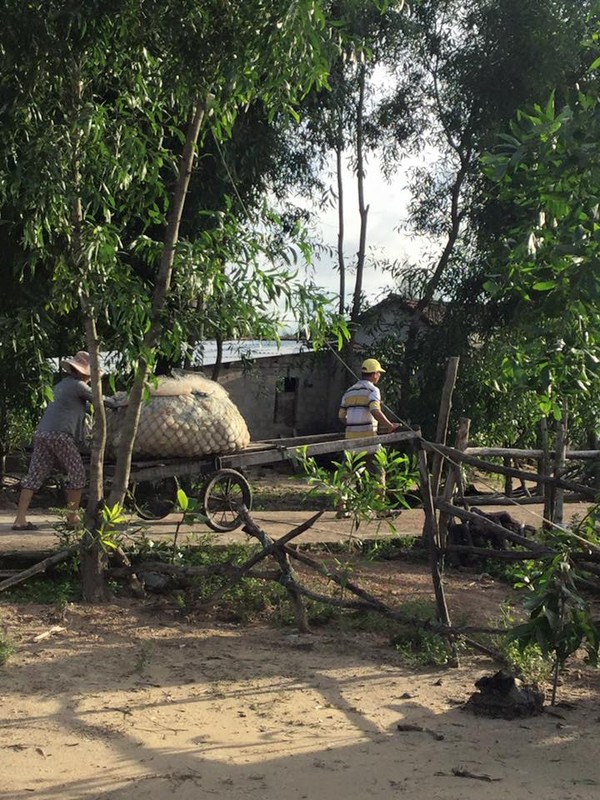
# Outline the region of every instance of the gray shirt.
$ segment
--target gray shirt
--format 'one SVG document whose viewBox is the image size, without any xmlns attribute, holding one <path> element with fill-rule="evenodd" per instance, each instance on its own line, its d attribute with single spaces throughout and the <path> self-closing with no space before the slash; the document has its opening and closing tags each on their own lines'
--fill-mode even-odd
<svg viewBox="0 0 600 800">
<path fill-rule="evenodd" d="M 54 399 L 46 408 L 38 426 L 36 432 L 64 432 L 70 434 L 78 442 L 83 441 L 83 435 L 85 416 L 88 404 L 92 402 L 92 392 L 90 386 L 84 381 L 73 375 L 66 375 L 54 388 Z M 111 398 L 104 398 L 104 404 L 110 407 L 116 406 L 116 401 Z"/>
</svg>

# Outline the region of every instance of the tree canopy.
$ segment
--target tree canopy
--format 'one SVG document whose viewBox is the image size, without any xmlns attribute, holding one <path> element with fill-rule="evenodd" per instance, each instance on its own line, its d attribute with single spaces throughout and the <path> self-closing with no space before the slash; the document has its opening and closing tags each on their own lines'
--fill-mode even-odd
<svg viewBox="0 0 600 800">
<path fill-rule="evenodd" d="M 438 246 L 429 263 L 397 271 L 400 288 L 413 296 L 416 322 L 432 303 L 442 301 L 445 313 L 431 336 L 383 341 L 376 346 L 403 363 L 400 373 L 388 375 L 402 388 L 401 413 L 425 425 L 434 414 L 447 355 L 464 357 L 455 406 L 465 414 L 478 408 L 480 427 L 502 420 L 513 431 L 530 429 L 536 414 L 560 415 L 566 403 L 594 412 L 597 387 L 598 322 L 596 156 L 598 136 L 595 68 L 598 33 L 597 4 L 591 0 L 416 0 L 407 11 L 402 2 L 343 0 L 6 0 L 0 37 L 0 199 L 6 290 L 0 303 L 0 365 L 3 374 L 0 419 L 16 404 L 35 410 L 49 360 L 86 344 L 92 355 L 98 423 L 94 509 L 102 498 L 103 426 L 98 354 L 109 349 L 122 355 L 119 366 L 131 392 L 127 438 L 131 447 L 145 386 L 160 359 L 172 364 L 186 362 L 202 338 L 277 337 L 284 315 L 319 332 L 346 332 L 346 317 L 357 320 L 364 303 L 362 276 L 368 252 L 368 203 L 363 182 L 367 153 L 381 153 L 387 174 L 398 181 L 397 165 L 406 157 L 425 154 L 427 163 L 414 173 L 409 224 Z M 359 250 L 347 270 L 355 275 L 352 308 L 346 309 L 343 213 L 333 267 L 340 272 L 340 291 L 336 304 L 301 268 L 312 260 L 306 213 L 285 202 L 290 191 L 326 187 L 319 170 L 333 151 L 339 177 L 341 157 L 351 151 L 361 225 Z M 124 454 L 112 501 L 122 501 L 132 449 Z M 339 179 L 329 196 L 342 207 L 348 197 Z M 38 385 L 24 379 L 33 372 L 41 377 Z"/>
<path fill-rule="evenodd" d="M 326 82 L 330 50 L 338 46 L 341 34 L 319 0 L 198 2 L 191 0 L 97 0 L 93 2 L 7 2 L 0 39 L 2 118 L 5 134 L 1 150 L 1 203 L 15 221 L 11 232 L 20 238 L 22 258 L 13 266 L 16 275 L 45 275 L 48 285 L 45 308 L 57 317 L 79 313 L 92 359 L 92 384 L 97 414 L 87 526 L 92 530 L 102 496 L 102 465 L 105 434 L 98 365 L 101 335 L 106 346 L 128 353 L 136 371 L 130 394 L 123 449 L 118 458 L 110 502 L 122 502 L 128 479 L 132 447 L 146 380 L 153 365 L 167 322 L 177 276 L 197 275 L 200 291 L 219 278 L 248 279 L 240 270 L 227 270 L 240 240 L 230 217 L 218 221 L 208 239 L 190 240 L 181 248 L 179 232 L 190 178 L 207 136 L 219 143 L 230 136 L 239 110 L 260 101 L 269 119 L 280 112 L 295 114 L 294 106 L 313 85 Z M 268 267 L 254 273 L 255 289 L 250 309 L 274 299 L 292 304 L 291 275 Z M 256 237 L 241 251 L 246 264 L 257 245 Z M 215 253 L 215 228 L 223 250 Z M 309 293 L 304 291 L 305 307 L 312 311 Z M 240 319 L 240 303 L 233 310 Z"/>
</svg>

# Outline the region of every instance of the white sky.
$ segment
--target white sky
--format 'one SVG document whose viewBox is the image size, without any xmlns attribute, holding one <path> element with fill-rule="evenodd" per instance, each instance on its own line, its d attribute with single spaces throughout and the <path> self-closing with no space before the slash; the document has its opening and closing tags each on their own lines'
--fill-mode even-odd
<svg viewBox="0 0 600 800">
<path fill-rule="evenodd" d="M 404 158 L 390 182 L 385 179 L 380 168 L 378 154 L 371 152 L 365 160 L 364 201 L 369 207 L 367 226 L 367 262 L 363 278 L 363 291 L 372 302 L 394 288 L 391 276 L 373 265 L 379 258 L 402 263 L 409 261 L 412 266 L 431 262 L 431 257 L 425 261 L 426 254 L 435 251 L 435 244 L 428 238 L 409 235 L 404 228 L 410 196 L 408 185 L 410 168 L 438 160 L 440 154 L 429 145 L 425 145 L 420 155 Z M 344 177 L 345 231 L 345 245 L 347 302 L 351 301 L 354 288 L 354 274 L 348 271 L 355 263 L 359 244 L 360 220 L 358 209 L 358 192 L 356 179 L 346 158 Z M 337 294 L 339 290 L 339 275 L 337 271 L 337 254 L 327 257 L 316 264 L 315 283 Z M 337 245 L 338 223 L 336 207 L 330 207 L 320 213 L 318 226 L 324 243 L 335 249 Z M 366 99 L 367 107 L 371 107 L 386 91 L 389 82 L 394 80 L 383 66 L 377 66 L 371 77 Z M 328 171 L 331 176 L 330 185 L 337 192 L 335 181 L 335 163 L 332 155 Z"/>
<path fill-rule="evenodd" d="M 373 262 L 379 259 L 417 264 L 422 261 L 427 250 L 431 250 L 431 243 L 422 237 L 413 237 L 401 229 L 407 215 L 409 196 L 406 173 L 400 172 L 388 183 L 380 171 L 376 160 L 373 156 L 366 169 L 364 199 L 369 208 L 367 230 L 367 262 L 363 282 L 363 290 L 371 300 L 379 299 L 383 293 L 394 288 L 391 275 L 374 266 Z M 346 284 L 348 300 L 351 300 L 354 284 L 354 274 L 347 272 L 355 263 L 359 244 L 360 222 L 356 178 L 347 167 L 344 177 L 345 207 L 345 251 L 347 271 Z M 339 275 L 337 271 L 337 257 L 335 253 L 331 256 L 326 256 L 315 262 L 315 283 L 336 294 L 339 290 Z M 336 207 L 330 207 L 318 213 L 318 228 L 324 243 L 335 249 L 337 245 L 338 225 L 338 212 Z"/>
</svg>

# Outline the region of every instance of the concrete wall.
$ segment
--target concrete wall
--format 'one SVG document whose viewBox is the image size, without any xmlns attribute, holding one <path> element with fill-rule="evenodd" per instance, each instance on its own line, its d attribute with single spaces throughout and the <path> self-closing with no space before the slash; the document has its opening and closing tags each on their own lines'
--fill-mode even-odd
<svg viewBox="0 0 600 800">
<path fill-rule="evenodd" d="M 337 412 L 341 395 L 345 387 L 344 371 L 337 368 L 337 359 L 330 353 L 307 353 L 258 358 L 249 366 L 239 361 L 223 364 L 218 382 L 225 388 L 245 419 L 253 441 L 272 438 L 308 435 L 318 433 L 342 431 L 337 419 Z M 209 374 L 209 369 L 205 367 L 205 374 Z"/>
<path fill-rule="evenodd" d="M 298 353 L 258 358 L 251 362 L 233 361 L 222 365 L 219 380 L 246 420 L 253 440 L 306 435 L 336 431 L 343 432 L 337 418 L 340 399 L 345 389 L 356 380 L 343 366 L 340 360 L 330 350 L 317 353 Z M 362 316 L 355 334 L 352 352 L 346 355 L 350 369 L 359 376 L 361 362 L 368 357 L 382 358 L 373 342 L 392 333 L 401 339 L 405 338 L 411 313 L 403 300 L 392 295 Z M 428 329 L 428 323 L 422 322 L 418 325 L 423 333 Z M 210 377 L 210 369 L 207 365 L 203 371 Z"/>
</svg>

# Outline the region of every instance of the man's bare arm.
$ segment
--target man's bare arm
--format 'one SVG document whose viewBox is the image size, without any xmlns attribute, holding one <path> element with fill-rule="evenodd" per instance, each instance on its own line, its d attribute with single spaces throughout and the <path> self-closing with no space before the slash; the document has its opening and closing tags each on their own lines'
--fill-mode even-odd
<svg viewBox="0 0 600 800">
<path fill-rule="evenodd" d="M 383 412 L 379 409 L 372 409 L 371 412 L 376 421 L 389 429 L 389 432 L 394 432 L 400 427 L 399 424 L 392 423 Z"/>
</svg>

